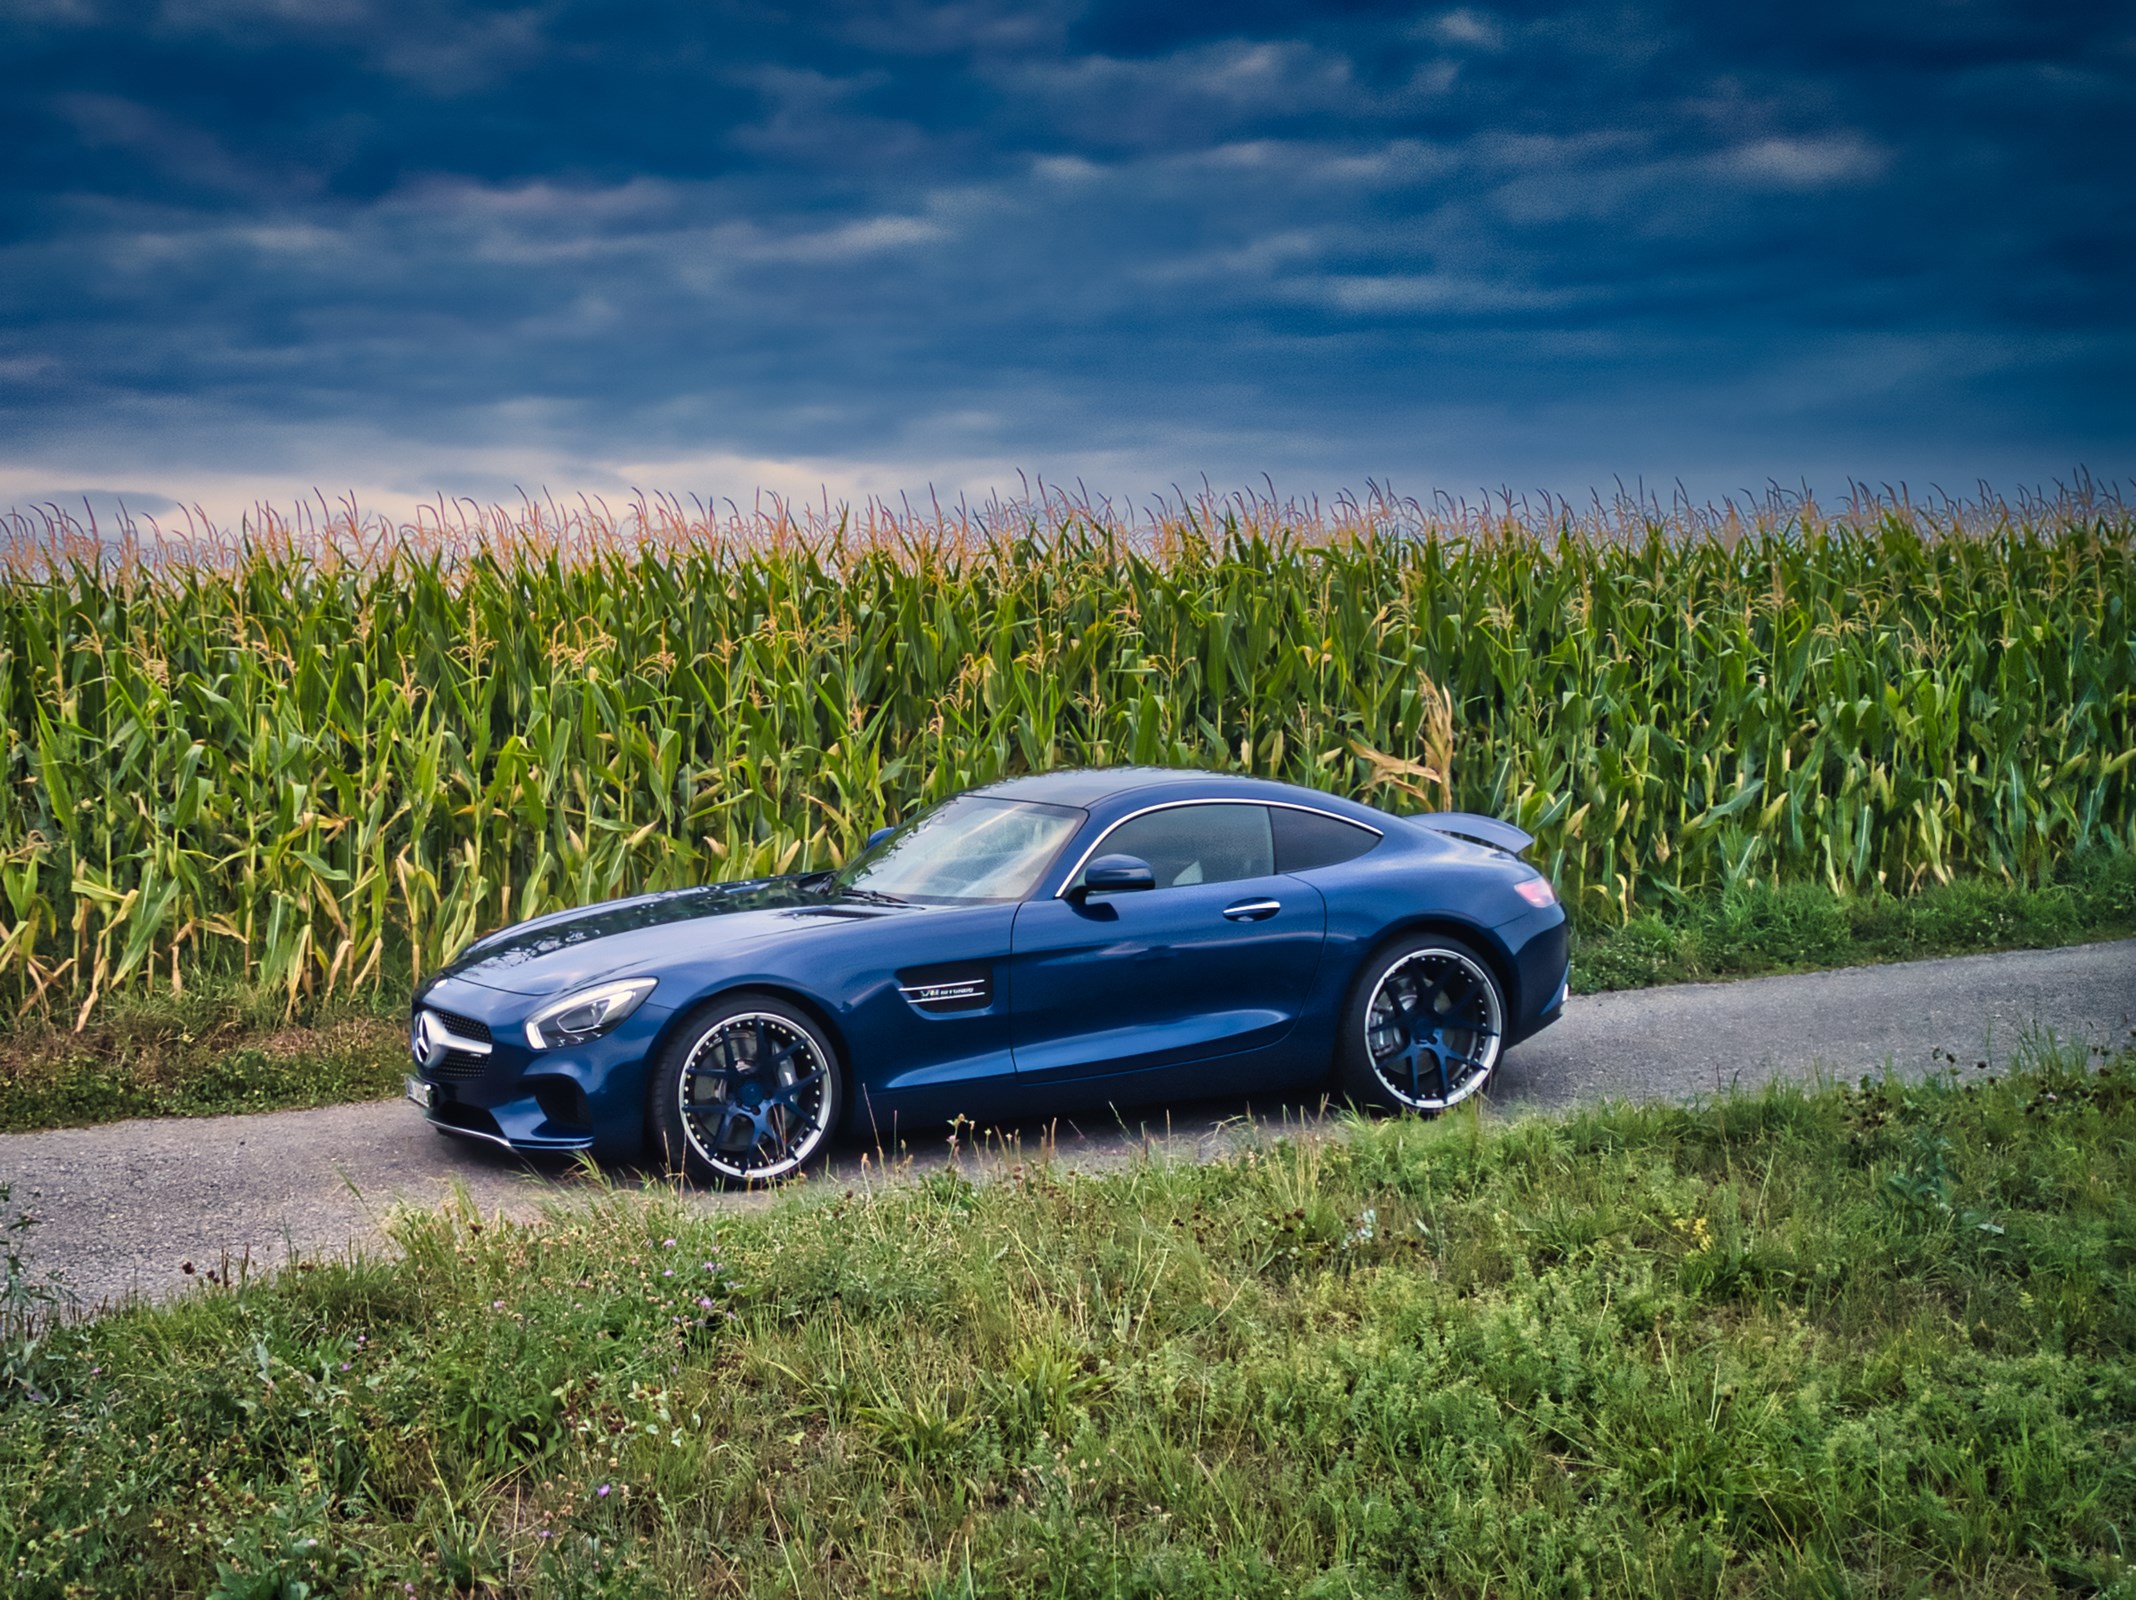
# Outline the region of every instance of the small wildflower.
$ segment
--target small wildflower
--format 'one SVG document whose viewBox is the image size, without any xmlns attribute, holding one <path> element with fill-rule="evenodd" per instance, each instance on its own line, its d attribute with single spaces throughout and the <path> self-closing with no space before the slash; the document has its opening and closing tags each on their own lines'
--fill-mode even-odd
<svg viewBox="0 0 2136 1600">
<path fill-rule="evenodd" d="M 711 1298 L 700 1296 L 697 1303 L 700 1307 L 707 1310 L 713 1309 L 714 1303 Z"/>
<path fill-rule="evenodd" d="M 604 1483 L 598 1487 L 596 1493 L 598 1498 L 605 1498 L 611 1493 L 611 1485 Z"/>
<path fill-rule="evenodd" d="M 668 1238 L 663 1240 L 663 1248 L 674 1248 L 677 1242 L 674 1238 Z"/>
<path fill-rule="evenodd" d="M 504 1309 L 505 1303 L 502 1299 L 498 1299 L 492 1301 L 492 1310 L 500 1310 Z"/>
</svg>

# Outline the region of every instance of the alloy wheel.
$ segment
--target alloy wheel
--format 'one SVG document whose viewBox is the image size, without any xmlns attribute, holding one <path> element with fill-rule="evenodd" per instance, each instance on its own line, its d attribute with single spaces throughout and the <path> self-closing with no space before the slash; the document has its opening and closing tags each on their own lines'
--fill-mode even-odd
<svg viewBox="0 0 2136 1600">
<path fill-rule="evenodd" d="M 1383 972 L 1366 1007 L 1365 1026 L 1366 1056 L 1379 1083 L 1399 1104 L 1415 1110 L 1438 1111 L 1461 1102 L 1482 1088 L 1497 1065 L 1504 1021 L 1496 982 L 1474 959 L 1460 950 L 1430 947 L 1405 953 Z"/>
<path fill-rule="evenodd" d="M 696 1041 L 676 1082 L 682 1125 L 695 1155 L 723 1179 L 746 1182 L 770 1182 L 804 1165 L 830 1131 L 835 1105 L 834 1069 L 819 1041 L 789 1018 L 768 1012 L 746 1012 L 723 1018 Z"/>
</svg>

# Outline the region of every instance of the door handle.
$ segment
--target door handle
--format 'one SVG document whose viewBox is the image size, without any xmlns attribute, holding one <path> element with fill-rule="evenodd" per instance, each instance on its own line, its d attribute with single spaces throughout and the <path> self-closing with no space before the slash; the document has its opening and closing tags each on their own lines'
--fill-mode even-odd
<svg viewBox="0 0 2136 1600">
<path fill-rule="evenodd" d="M 1222 914 L 1226 919 L 1236 921 L 1259 921 L 1273 916 L 1281 910 L 1281 903 L 1274 899 L 1242 900 L 1224 908 Z"/>
</svg>

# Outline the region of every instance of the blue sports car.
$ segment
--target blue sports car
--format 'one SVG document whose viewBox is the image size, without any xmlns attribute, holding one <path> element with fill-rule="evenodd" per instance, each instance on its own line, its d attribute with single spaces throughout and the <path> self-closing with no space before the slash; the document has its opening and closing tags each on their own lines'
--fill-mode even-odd
<svg viewBox="0 0 2136 1600">
<path fill-rule="evenodd" d="M 1490 817 L 1451 813 L 1403 817 L 1284 783 L 1193 771 L 1119 768 L 1021 777 L 964 793 L 874 837 L 841 869 L 638 896 L 534 919 L 477 940 L 414 996 L 410 1093 L 440 1130 L 529 1152 L 589 1151 L 604 1159 L 651 1154 L 672 1171 L 737 1186 L 775 1181 L 817 1160 L 840 1131 L 880 1136 L 962 1115 L 991 1123 L 1110 1103 L 1332 1088 L 1357 1103 L 1434 1113 L 1483 1089 L 1505 1050 L 1557 1018 L 1567 991 L 1567 920 L 1548 881 L 1520 858 L 1531 837 Z"/>
</svg>

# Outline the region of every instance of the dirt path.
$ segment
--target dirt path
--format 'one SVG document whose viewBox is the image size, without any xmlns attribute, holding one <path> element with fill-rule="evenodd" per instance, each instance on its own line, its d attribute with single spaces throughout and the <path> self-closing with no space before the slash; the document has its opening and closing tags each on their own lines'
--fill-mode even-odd
<svg viewBox="0 0 2136 1600">
<path fill-rule="evenodd" d="M 531 1209 L 573 1181 L 569 1170 L 534 1172 L 505 1155 L 441 1138 L 398 1101 L 239 1117 L 128 1122 L 93 1128 L 0 1136 L 0 1178 L 43 1222 L 26 1237 L 33 1266 L 58 1272 L 87 1305 L 135 1293 L 164 1295 L 185 1285 L 184 1262 L 203 1272 L 233 1258 L 259 1267 L 375 1241 L 380 1220 L 397 1201 L 431 1204 L 462 1183 L 483 1208 Z M 2021 952 L 1574 998 L 1560 1023 L 1507 1056 L 1491 1100 L 1497 1112 L 1549 1109 L 1614 1097 L 1679 1098 L 1823 1069 L 1848 1078 L 1885 1066 L 1913 1075 L 1934 1069 L 1936 1050 L 2000 1066 L 2027 1031 L 2044 1028 L 2087 1045 L 2122 1046 L 2136 1040 L 2136 940 L 2037 952 Z M 1086 1120 L 1056 1130 L 1057 1158 L 1090 1168 L 1117 1162 L 1152 1142 L 1199 1158 L 1222 1152 L 1270 1124 L 1310 1115 L 1310 1107 L 1253 1107 L 1233 1100 L 1138 1112 L 1133 1125 Z M 946 1158 L 940 1144 L 910 1152 L 923 1163 Z M 706 1205 L 753 1204 L 747 1197 L 705 1196 Z"/>
</svg>

